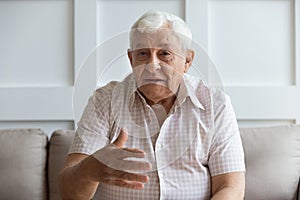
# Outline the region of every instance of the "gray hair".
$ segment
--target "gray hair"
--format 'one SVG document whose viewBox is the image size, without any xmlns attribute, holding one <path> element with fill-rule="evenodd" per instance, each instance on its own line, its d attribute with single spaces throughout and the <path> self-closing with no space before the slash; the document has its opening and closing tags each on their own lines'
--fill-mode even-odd
<svg viewBox="0 0 300 200">
<path fill-rule="evenodd" d="M 192 34 L 189 28 L 184 21 L 180 18 L 172 14 L 166 12 L 154 11 L 149 11 L 144 14 L 135 22 L 131 28 L 130 33 L 130 48 L 134 47 L 132 46 L 134 31 L 138 30 L 138 31 L 142 33 L 144 32 L 151 33 L 156 31 L 160 28 L 164 28 L 167 25 L 170 30 L 174 32 L 182 42 L 183 46 L 183 49 L 189 49 L 191 45 L 192 35 Z"/>
</svg>

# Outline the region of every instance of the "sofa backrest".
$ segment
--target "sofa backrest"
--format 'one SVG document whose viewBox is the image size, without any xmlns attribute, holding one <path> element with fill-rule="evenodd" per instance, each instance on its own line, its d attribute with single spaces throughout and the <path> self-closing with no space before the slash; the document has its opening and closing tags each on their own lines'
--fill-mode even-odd
<svg viewBox="0 0 300 200">
<path fill-rule="evenodd" d="M 300 173 L 300 125 L 294 125 L 292 126 L 284 126 L 265 128 L 247 128 L 241 129 L 241 135 L 245 153 L 246 171 L 246 187 L 245 200 L 258 200 L 262 199 L 269 200 L 292 200 L 297 199 L 297 191 Z"/>
<path fill-rule="evenodd" d="M 62 168 L 65 160 L 74 135 L 74 131 L 68 130 L 58 130 L 53 133 L 49 142 L 49 149 L 48 164 L 48 168 L 49 198 L 51 200 L 60 200 L 59 187 L 58 183 L 58 179 L 60 171 Z"/>
<path fill-rule="evenodd" d="M 23 199 L 25 200 L 30 199 L 47 200 L 47 174 L 46 170 L 47 152 L 47 146 L 48 140 L 46 135 L 41 129 L 8 129 L 6 130 L 0 130 L 0 199 L 6 199 L 15 200 Z"/>
</svg>

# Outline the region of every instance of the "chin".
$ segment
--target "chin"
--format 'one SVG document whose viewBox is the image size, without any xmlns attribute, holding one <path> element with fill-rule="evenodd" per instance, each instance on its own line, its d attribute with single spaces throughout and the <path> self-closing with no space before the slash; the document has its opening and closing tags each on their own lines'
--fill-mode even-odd
<svg viewBox="0 0 300 200">
<path fill-rule="evenodd" d="M 139 90 L 148 100 L 155 102 L 157 102 L 170 96 L 173 93 L 166 87 L 161 85 L 155 84 L 148 84 L 140 87 Z"/>
</svg>

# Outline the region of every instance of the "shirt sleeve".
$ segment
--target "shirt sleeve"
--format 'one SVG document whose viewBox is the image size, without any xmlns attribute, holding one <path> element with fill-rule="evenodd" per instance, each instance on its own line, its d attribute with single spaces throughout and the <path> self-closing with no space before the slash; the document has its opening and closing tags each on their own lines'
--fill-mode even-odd
<svg viewBox="0 0 300 200">
<path fill-rule="evenodd" d="M 245 171 L 244 153 L 240 135 L 237 123 L 236 118 L 229 96 L 219 91 L 214 97 L 214 134 L 212 140 L 209 156 L 209 160 L 208 163 L 211 175 L 213 176 L 226 173 L 241 171 Z"/>
<path fill-rule="evenodd" d="M 96 151 L 102 148 L 109 143 L 110 124 L 109 119 L 109 111 L 110 105 L 109 96 L 104 92 L 100 88 L 94 92 L 94 93 L 89 99 L 79 122 L 75 134 L 73 141 L 69 150 L 69 154 L 74 153 L 81 153 L 91 155 Z"/>
</svg>

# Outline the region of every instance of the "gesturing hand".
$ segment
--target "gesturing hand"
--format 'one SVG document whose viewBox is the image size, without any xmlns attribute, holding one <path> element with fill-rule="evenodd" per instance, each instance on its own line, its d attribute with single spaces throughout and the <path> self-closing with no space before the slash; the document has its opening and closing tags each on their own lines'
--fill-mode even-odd
<svg viewBox="0 0 300 200">
<path fill-rule="evenodd" d="M 123 148 L 123 146 L 126 142 L 128 138 L 127 133 L 123 130 L 121 130 L 120 134 L 114 143 L 108 145 L 94 153 L 92 156 L 97 159 L 100 163 L 100 181 L 104 183 L 135 189 L 143 189 L 144 185 L 148 180 L 148 176 L 142 174 L 132 173 L 132 171 L 145 171 L 151 169 L 151 164 L 147 162 L 138 161 L 134 160 L 127 160 L 127 158 L 144 158 L 146 154 L 143 150 L 131 148 Z"/>
</svg>

